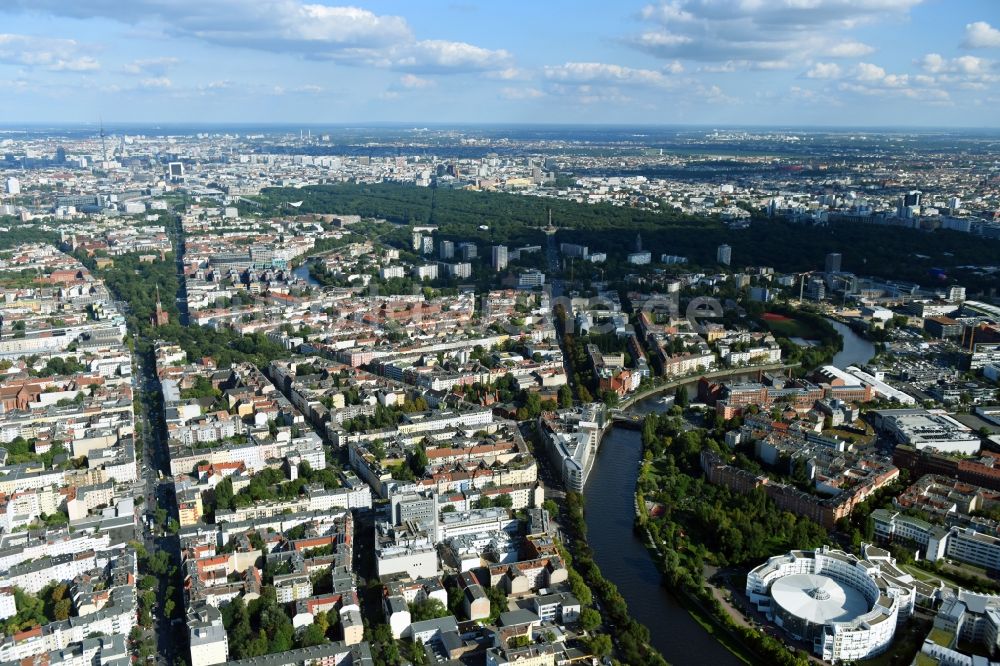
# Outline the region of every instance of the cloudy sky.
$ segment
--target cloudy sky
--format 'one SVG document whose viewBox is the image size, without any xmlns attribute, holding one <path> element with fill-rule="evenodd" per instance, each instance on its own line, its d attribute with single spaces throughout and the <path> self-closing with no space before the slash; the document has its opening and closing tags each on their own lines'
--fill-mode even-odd
<svg viewBox="0 0 1000 666">
<path fill-rule="evenodd" d="M 2 0 L 0 10 L 0 123 L 117 121 L 146 122 L 526 122 L 980 126 L 1000 126 L 1000 0 L 672 0 L 634 3 L 627 0 L 387 1 L 341 5 L 299 0 Z"/>
</svg>

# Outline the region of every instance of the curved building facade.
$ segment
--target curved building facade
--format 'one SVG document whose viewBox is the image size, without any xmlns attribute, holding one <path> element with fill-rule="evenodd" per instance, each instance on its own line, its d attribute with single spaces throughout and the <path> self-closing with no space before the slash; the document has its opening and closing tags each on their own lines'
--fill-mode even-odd
<svg viewBox="0 0 1000 666">
<path fill-rule="evenodd" d="M 748 573 L 746 593 L 758 609 L 795 639 L 811 642 L 814 653 L 828 661 L 841 662 L 871 658 L 885 652 L 890 646 L 898 627 L 907 620 L 913 611 L 916 595 L 913 577 L 899 570 L 886 551 L 867 545 L 863 558 L 825 547 L 811 551 L 794 551 L 772 558 Z"/>
</svg>

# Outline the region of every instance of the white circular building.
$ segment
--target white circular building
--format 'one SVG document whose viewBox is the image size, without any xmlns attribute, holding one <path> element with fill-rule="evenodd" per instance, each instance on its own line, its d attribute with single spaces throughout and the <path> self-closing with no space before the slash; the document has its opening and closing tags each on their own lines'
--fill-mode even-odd
<svg viewBox="0 0 1000 666">
<path fill-rule="evenodd" d="M 887 650 L 897 629 L 912 614 L 915 598 L 913 578 L 899 570 L 887 552 L 870 546 L 865 548 L 865 559 L 826 547 L 812 551 L 795 551 L 771 558 L 748 574 L 746 593 L 758 609 L 795 639 L 812 642 L 814 653 L 828 661 L 837 662 L 870 658 Z"/>
</svg>

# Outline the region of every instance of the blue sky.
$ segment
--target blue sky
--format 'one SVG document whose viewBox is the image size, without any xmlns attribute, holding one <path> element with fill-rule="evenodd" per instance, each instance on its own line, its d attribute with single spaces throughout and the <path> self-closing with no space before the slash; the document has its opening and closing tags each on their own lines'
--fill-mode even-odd
<svg viewBox="0 0 1000 666">
<path fill-rule="evenodd" d="M 945 126 L 999 126 L 1000 117 L 1000 0 L 668 0 L 661 2 L 532 1 L 382 1 L 350 5 L 301 0 L 4 0 L 0 5 L 0 123 L 47 122 L 223 122 L 360 123 L 371 121 L 462 123 L 630 123 L 748 125 Z"/>
</svg>

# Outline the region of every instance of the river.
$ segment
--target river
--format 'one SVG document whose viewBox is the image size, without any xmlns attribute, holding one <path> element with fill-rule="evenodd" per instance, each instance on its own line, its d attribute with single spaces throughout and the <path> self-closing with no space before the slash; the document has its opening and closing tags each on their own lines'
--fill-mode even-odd
<svg viewBox="0 0 1000 666">
<path fill-rule="evenodd" d="M 293 270 L 293 274 L 297 277 L 305 281 L 308 286 L 317 286 L 320 284 L 309 274 L 309 261 L 307 260 Z"/>
<path fill-rule="evenodd" d="M 661 576 L 651 556 L 633 530 L 635 487 L 641 450 L 640 432 L 612 427 L 605 436 L 585 490 L 588 537 L 596 561 L 605 577 L 616 585 L 626 601 L 632 616 L 649 628 L 652 643 L 670 664 L 707 664 L 715 666 L 736 666 L 742 663 L 704 630 L 660 583 Z M 875 354 L 874 346 L 841 322 L 829 320 L 843 339 L 843 349 L 833 358 L 833 364 L 840 368 L 867 363 Z M 632 410 L 640 412 L 661 411 L 665 409 L 657 396 L 639 402 Z"/>
<path fill-rule="evenodd" d="M 826 319 L 837 331 L 841 335 L 843 342 L 842 350 L 833 357 L 833 365 L 841 369 L 852 365 L 863 366 L 875 355 L 875 349 L 872 343 L 856 334 L 850 327 L 838 321 L 831 319 Z"/>
<path fill-rule="evenodd" d="M 612 428 L 604 438 L 585 490 L 586 521 L 588 529 L 588 541 L 594 552 L 595 560 L 605 577 L 616 585 L 627 603 L 630 614 L 650 630 L 651 642 L 671 664 L 711 664 L 715 666 L 738 666 L 742 663 L 704 630 L 661 584 L 661 575 L 648 551 L 633 531 L 634 495 L 641 449 L 641 434 L 637 431 Z M 637 405 L 637 409 L 662 407 L 652 398 Z"/>
</svg>

